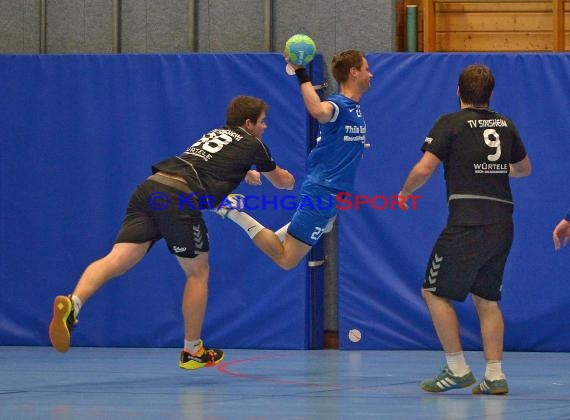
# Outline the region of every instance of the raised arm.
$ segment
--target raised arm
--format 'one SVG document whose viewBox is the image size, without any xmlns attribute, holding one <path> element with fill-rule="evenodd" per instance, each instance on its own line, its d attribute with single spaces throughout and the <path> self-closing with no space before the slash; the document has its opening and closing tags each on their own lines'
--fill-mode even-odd
<svg viewBox="0 0 570 420">
<path fill-rule="evenodd" d="M 316 92 L 311 82 L 301 83 L 300 87 L 305 105 L 309 113 L 313 118 L 317 119 L 319 123 L 326 123 L 331 120 L 333 113 L 333 105 L 327 101 L 322 101 Z"/>
<path fill-rule="evenodd" d="M 318 94 L 316 92 L 309 78 L 305 68 L 301 66 L 296 66 L 290 63 L 288 64 L 295 69 L 295 73 L 300 85 L 302 96 L 306 107 L 310 115 L 321 123 L 326 123 L 331 120 L 333 113 L 333 106 L 330 102 L 322 101 Z"/>
</svg>

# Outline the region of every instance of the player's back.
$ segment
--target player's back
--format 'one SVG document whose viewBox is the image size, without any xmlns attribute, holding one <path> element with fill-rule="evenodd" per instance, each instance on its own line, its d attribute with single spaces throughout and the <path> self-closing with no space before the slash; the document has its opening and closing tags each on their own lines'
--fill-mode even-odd
<svg viewBox="0 0 570 420">
<path fill-rule="evenodd" d="M 433 152 L 443 161 L 447 186 L 447 192 L 453 219 L 477 223 L 503 218 L 512 213 L 512 196 L 509 181 L 509 164 L 523 159 L 526 152 L 514 123 L 509 119 L 498 113 L 485 108 L 465 108 L 460 111 L 442 116 L 429 134 L 423 149 Z"/>
</svg>

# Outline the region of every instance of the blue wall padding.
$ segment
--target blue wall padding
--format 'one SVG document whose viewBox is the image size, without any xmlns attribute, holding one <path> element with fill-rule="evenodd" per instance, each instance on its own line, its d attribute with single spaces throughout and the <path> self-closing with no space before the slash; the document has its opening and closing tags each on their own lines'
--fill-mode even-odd
<svg viewBox="0 0 570 420">
<path fill-rule="evenodd" d="M 533 172 L 530 178 L 513 179 L 511 183 L 515 200 L 515 239 L 504 277 L 502 307 L 506 323 L 505 346 L 507 350 L 570 351 L 570 286 L 570 249 L 554 253 L 551 232 L 570 205 L 570 54 L 369 54 L 368 59 L 374 76 L 372 89 L 363 98 L 362 105 L 367 121 L 367 135 L 372 146 L 365 154 L 356 183 L 354 194 L 391 196 L 398 193 L 411 167 L 421 156 L 420 147 L 438 116 L 458 109 L 457 86 L 459 73 L 466 65 L 478 62 L 488 64 L 497 78 L 491 107 L 513 119 L 520 132 L 533 164 Z M 422 196 L 416 211 L 376 211 L 367 206 L 358 211 L 343 211 L 340 216 L 339 301 L 339 328 L 341 349 L 440 349 L 420 292 L 424 272 L 432 246 L 446 222 L 447 211 L 443 172 L 441 167 L 418 193 Z M 461 324 L 462 340 L 466 349 L 481 349 L 481 343 L 477 318 L 469 298 L 465 303 L 456 305 Z M 361 330 L 362 340 L 356 343 L 347 339 L 350 329 Z"/>
<path fill-rule="evenodd" d="M 297 176 L 296 194 L 305 172 L 310 127 L 295 78 L 284 74 L 281 54 L 190 54 L 186 55 L 130 55 L 0 56 L 0 190 L 3 202 L 0 217 L 0 345 L 48 345 L 47 330 L 54 295 L 70 292 L 85 266 L 108 252 L 119 227 L 130 191 L 150 173 L 150 164 L 182 151 L 204 132 L 224 124 L 226 103 L 237 94 L 259 95 L 270 104 L 265 139 L 279 163 Z M 554 253 L 550 232 L 569 206 L 570 110 L 570 54 L 368 54 L 374 85 L 362 100 L 371 148 L 366 150 L 353 194 L 392 196 L 397 194 L 410 168 L 419 159 L 421 143 L 438 116 L 457 109 L 457 76 L 463 67 L 476 61 L 490 65 L 498 81 L 491 106 L 516 122 L 535 169 L 530 178 L 512 180 L 515 202 L 515 240 L 505 275 L 502 305 L 506 321 L 506 350 L 570 351 L 569 249 Z M 339 212 L 339 327 L 341 349 L 436 349 L 440 348 L 419 292 L 430 249 L 444 225 L 447 213 L 442 169 L 421 190 L 417 210 L 404 212 L 364 208 Z M 243 348 L 309 348 L 311 332 L 319 329 L 311 309 L 311 289 L 304 262 L 290 272 L 281 271 L 259 252 L 238 226 L 206 213 L 211 243 L 210 297 L 203 334 L 209 345 Z M 133 271 L 109 283 L 83 307 L 73 343 L 82 346 L 180 347 L 183 335 L 180 303 L 184 278 L 173 257 L 160 242 Z M 465 349 L 481 349 L 479 327 L 469 300 L 457 306 Z M 289 220 L 293 210 L 252 210 L 252 214 L 268 227 L 277 228 Z M 239 192 L 282 197 L 290 194 L 265 186 L 258 188 L 240 186 Z M 347 339 L 349 329 L 360 329 L 363 338 L 356 344 Z M 322 58 L 314 62 L 315 83 L 322 77 Z"/>
<path fill-rule="evenodd" d="M 251 54 L 0 56 L 0 140 L 2 147 L 0 166 L 0 190 L 2 197 L 0 236 L 0 345 L 48 345 L 47 331 L 54 295 L 70 293 L 86 265 L 108 253 L 119 228 L 131 191 L 150 174 L 150 164 L 179 153 L 208 130 L 224 125 L 226 105 L 233 96 L 244 94 L 259 96 L 269 104 L 265 140 L 279 165 L 293 171 L 300 183 L 304 174 L 307 146 L 308 121 L 296 79 L 286 75 L 281 54 Z M 203 336 L 209 346 L 295 349 L 308 347 L 308 290 L 305 263 L 285 273 L 256 249 L 241 228 L 212 214 L 206 214 L 211 244 L 210 296 Z M 124 276 L 110 282 L 84 306 L 72 343 L 81 346 L 180 347 L 183 339 L 181 299 L 185 276 L 161 240 L 138 266 Z M 293 211 L 258 210 L 251 213 L 270 228 L 276 229 L 288 221 Z M 291 192 L 274 190 L 265 180 L 263 188 L 239 188 L 242 192 L 282 196 Z M 322 58 L 318 56 L 315 62 L 316 77 L 322 74 Z"/>
</svg>

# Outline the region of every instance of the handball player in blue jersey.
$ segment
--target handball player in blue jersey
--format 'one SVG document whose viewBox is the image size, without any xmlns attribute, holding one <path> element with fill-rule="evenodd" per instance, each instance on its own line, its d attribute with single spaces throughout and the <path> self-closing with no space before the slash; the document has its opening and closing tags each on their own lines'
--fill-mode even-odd
<svg viewBox="0 0 570 420">
<path fill-rule="evenodd" d="M 280 267 L 287 270 L 295 267 L 324 234 L 331 230 L 337 213 L 335 197 L 338 193 L 352 190 L 356 171 L 366 144 L 366 125 L 359 102 L 363 94 L 370 88 L 372 76 L 363 53 L 355 50 L 347 50 L 333 57 L 331 69 L 334 77 L 340 86 L 339 93 L 331 96 L 327 100 L 321 101 L 312 84 L 304 67 L 288 63 L 295 71 L 307 111 L 320 123 L 320 131 L 316 146 L 311 151 L 308 158 L 308 174 L 302 186 L 300 203 L 291 221 L 276 232 L 271 231 L 247 214 L 239 209 L 238 201 L 234 195 L 227 198 L 233 205 L 217 210 L 220 215 L 237 223 L 250 237 L 256 246 L 266 254 Z"/>
</svg>

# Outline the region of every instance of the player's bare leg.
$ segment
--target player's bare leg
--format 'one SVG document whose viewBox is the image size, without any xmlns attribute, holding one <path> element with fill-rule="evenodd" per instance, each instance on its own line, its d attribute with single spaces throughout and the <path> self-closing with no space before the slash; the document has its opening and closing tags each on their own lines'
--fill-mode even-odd
<svg viewBox="0 0 570 420">
<path fill-rule="evenodd" d="M 253 238 L 253 242 L 257 247 L 274 261 L 277 265 L 285 270 L 289 270 L 295 267 L 304 256 L 309 252 L 312 247 L 302 242 L 287 234 L 283 242 L 280 241 L 278 236 L 272 231 L 268 229 L 263 229 Z"/>
<path fill-rule="evenodd" d="M 180 264 L 183 269 L 186 276 L 186 281 L 182 304 L 182 311 L 184 320 L 185 346 L 181 353 L 179 367 L 185 369 L 192 370 L 216 365 L 220 363 L 224 357 L 223 351 L 205 347 L 201 339 L 201 332 L 208 300 L 208 284 L 209 272 L 208 253 L 204 252 L 193 258 L 187 258 L 177 257 Z"/>
<path fill-rule="evenodd" d="M 53 306 L 53 316 L 49 328 L 49 334 L 52 345 L 57 351 L 65 352 L 69 349 L 72 331 L 78 323 L 77 317 L 82 304 L 86 301 L 109 280 L 126 272 L 142 259 L 146 253 L 151 241 L 140 244 L 128 243 L 115 244 L 110 253 L 89 265 L 81 277 L 73 293 L 68 296 L 60 295 L 55 298 Z"/>
<path fill-rule="evenodd" d="M 178 261 L 183 269 L 186 276 L 186 281 L 182 304 L 182 311 L 184 319 L 185 340 L 195 340 L 201 338 L 201 331 L 207 304 L 208 294 L 208 279 L 209 275 L 208 252 L 200 254 L 194 258 L 185 258 L 177 257 Z"/>
<path fill-rule="evenodd" d="M 73 294 L 81 299 L 83 304 L 108 281 L 125 273 L 140 261 L 146 254 L 151 242 L 149 241 L 140 244 L 132 243 L 119 243 L 115 244 L 109 254 L 89 265 L 82 275 L 73 292 Z"/>
<path fill-rule="evenodd" d="M 434 327 L 441 344 L 446 353 L 454 353 L 462 351 L 462 347 L 460 342 L 459 329 L 459 324 L 456 313 L 450 301 L 435 295 L 428 291 L 422 288 L 422 295 L 425 301 L 431 316 Z"/>
<path fill-rule="evenodd" d="M 422 381 L 421 386 L 425 391 L 432 392 L 444 392 L 451 389 L 464 388 L 473 384 L 476 380 L 465 360 L 461 345 L 459 333 L 459 323 L 454 309 L 450 301 L 444 298 L 437 296 L 430 292 L 422 288 L 422 295 L 425 300 L 432 319 L 435 330 L 445 353 L 446 365 L 439 374 L 432 378 Z"/>
</svg>

